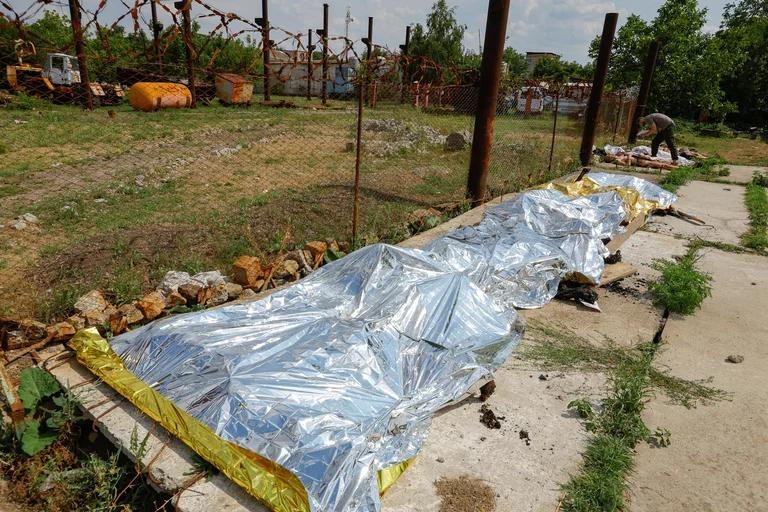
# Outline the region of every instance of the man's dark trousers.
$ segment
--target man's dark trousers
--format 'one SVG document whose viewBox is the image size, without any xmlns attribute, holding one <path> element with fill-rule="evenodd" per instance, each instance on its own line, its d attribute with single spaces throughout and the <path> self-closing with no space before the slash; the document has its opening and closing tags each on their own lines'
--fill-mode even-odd
<svg viewBox="0 0 768 512">
<path fill-rule="evenodd" d="M 663 141 L 667 144 L 673 161 L 678 161 L 678 154 L 674 139 L 674 125 L 671 125 L 666 128 L 658 132 L 654 137 L 651 144 L 652 156 L 657 156 L 659 146 Z"/>
</svg>

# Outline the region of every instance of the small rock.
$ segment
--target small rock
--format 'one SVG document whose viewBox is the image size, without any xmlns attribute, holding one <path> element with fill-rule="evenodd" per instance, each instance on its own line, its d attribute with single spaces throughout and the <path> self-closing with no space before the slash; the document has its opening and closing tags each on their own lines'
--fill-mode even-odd
<svg viewBox="0 0 768 512">
<path fill-rule="evenodd" d="M 98 199 L 94 199 L 94 203 L 98 203 L 100 204 L 107 203 L 107 199 L 103 198 L 96 198 Z"/>
<path fill-rule="evenodd" d="M 445 461 L 446 460 L 442 457 L 439 457 L 435 460 L 439 463 L 444 463 Z"/>
<path fill-rule="evenodd" d="M 444 145 L 444 149 L 447 151 L 461 151 L 472 144 L 472 134 L 468 131 L 463 131 L 459 132 L 454 132 L 447 136 Z"/>
<path fill-rule="evenodd" d="M 67 322 L 60 322 L 47 327 L 47 335 L 51 340 L 58 341 L 64 340 L 69 338 L 76 333 L 76 329 L 71 323 Z"/>
<path fill-rule="evenodd" d="M 90 310 L 82 313 L 86 326 L 91 327 L 101 327 L 105 325 L 109 320 L 109 316 L 102 311 Z"/>
<path fill-rule="evenodd" d="M 223 284 L 227 281 L 221 272 L 217 271 L 212 271 L 202 272 L 194 275 L 191 279 L 197 281 L 201 283 L 205 286 L 211 287 L 216 286 Z"/>
<path fill-rule="evenodd" d="M 74 308 L 77 313 L 85 314 L 87 312 L 91 311 L 102 312 L 106 309 L 108 304 L 102 292 L 98 290 L 92 290 L 78 299 L 74 304 Z"/>
<path fill-rule="evenodd" d="M 245 287 L 255 287 L 257 282 L 261 279 L 262 271 L 258 258 L 244 255 L 238 258 L 233 265 L 234 278 L 235 282 Z"/>
<path fill-rule="evenodd" d="M 25 337 L 31 341 L 38 341 L 48 337 L 47 325 L 43 323 L 30 319 L 20 321 L 20 328 Z"/>
<path fill-rule="evenodd" d="M 243 292 L 243 288 L 241 285 L 234 283 L 226 283 L 220 286 L 227 292 L 228 296 L 228 300 L 234 300 L 238 298 Z"/>
<path fill-rule="evenodd" d="M 19 217 L 19 219 L 24 221 L 29 224 L 36 224 L 40 221 L 39 220 L 36 216 L 31 213 L 25 213 Z"/>
<path fill-rule="evenodd" d="M 156 291 L 150 293 L 137 302 L 136 306 L 141 312 L 146 320 L 150 321 L 158 317 L 162 312 L 166 306 L 166 302 L 165 298 L 161 292 Z"/>
<path fill-rule="evenodd" d="M 733 355 L 729 355 L 726 359 L 726 362 L 737 364 L 741 363 L 744 361 L 744 357 L 741 355 L 731 354 Z"/>
<path fill-rule="evenodd" d="M 9 225 L 12 229 L 20 231 L 26 229 L 28 225 L 25 221 L 21 220 L 15 220 Z"/>
<path fill-rule="evenodd" d="M 139 175 L 135 177 L 135 184 L 139 187 L 144 187 L 145 185 L 145 181 L 144 183 L 145 177 L 144 175 Z"/>
<path fill-rule="evenodd" d="M 238 298 L 240 300 L 252 300 L 256 298 L 258 294 L 253 290 L 251 289 L 244 289 L 243 291 Z"/>
<path fill-rule="evenodd" d="M 209 299 L 205 305 L 211 307 L 220 305 L 226 303 L 229 299 L 229 294 L 226 288 L 226 284 L 222 284 L 212 289 L 211 295 Z"/>
<path fill-rule="evenodd" d="M 67 323 L 71 325 L 77 330 L 84 329 L 86 325 L 85 319 L 79 315 L 72 315 L 67 319 Z"/>
<path fill-rule="evenodd" d="M 118 312 L 124 315 L 127 321 L 128 325 L 132 325 L 140 322 L 144 319 L 144 315 L 142 313 L 135 305 L 131 304 L 124 304 L 118 308 Z"/>
<path fill-rule="evenodd" d="M 529 446 L 531 441 L 527 430 L 522 429 L 519 433 L 519 437 L 520 439 L 525 441 L 526 446 Z"/>
<path fill-rule="evenodd" d="M 122 313 L 118 312 L 109 317 L 109 321 L 110 325 L 110 329 L 113 335 L 118 335 L 126 331 L 128 326 L 127 319 Z"/>
<path fill-rule="evenodd" d="M 26 347 L 30 344 L 30 341 L 26 338 L 21 330 L 14 330 L 12 331 L 8 331 L 5 336 L 5 343 L 8 350 L 14 350 Z"/>
<path fill-rule="evenodd" d="M 178 292 L 186 299 L 188 303 L 196 303 L 198 294 L 204 288 L 200 283 L 191 281 L 184 284 L 178 287 Z"/>
<path fill-rule="evenodd" d="M 281 264 L 277 272 L 275 272 L 275 277 L 278 279 L 283 279 L 298 278 L 299 264 L 293 260 L 285 259 Z"/>
<path fill-rule="evenodd" d="M 548 380 L 548 375 L 542 374 L 540 374 L 538 378 L 540 380 L 544 381 Z"/>
<path fill-rule="evenodd" d="M 180 286 L 190 281 L 191 277 L 187 272 L 177 271 L 168 271 L 165 275 L 158 288 L 165 293 L 169 294 L 173 292 L 177 292 Z"/>
<path fill-rule="evenodd" d="M 176 291 L 173 291 L 168 294 L 167 303 L 167 307 L 174 307 L 180 305 L 187 305 L 187 299 L 183 295 Z"/>
<path fill-rule="evenodd" d="M 310 252 L 313 260 L 325 254 L 328 247 L 327 243 L 322 241 L 312 241 L 305 244 L 304 248 Z"/>
</svg>

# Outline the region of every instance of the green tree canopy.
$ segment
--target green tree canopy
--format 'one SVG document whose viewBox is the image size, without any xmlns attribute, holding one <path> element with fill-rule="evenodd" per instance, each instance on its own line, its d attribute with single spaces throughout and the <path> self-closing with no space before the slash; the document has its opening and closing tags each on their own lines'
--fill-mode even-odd
<svg viewBox="0 0 768 512">
<path fill-rule="evenodd" d="M 445 71 L 449 70 L 453 66 L 457 66 L 463 63 L 465 57 L 462 44 L 466 26 L 459 24 L 455 16 L 455 7 L 449 8 L 445 0 L 438 0 L 432 7 L 431 11 L 427 17 L 426 26 L 418 23 L 413 28 L 409 52 L 410 57 L 421 57 L 434 63 Z M 436 73 L 432 73 L 427 79 L 436 79 Z"/>
<path fill-rule="evenodd" d="M 516 51 L 513 47 L 509 47 L 504 50 L 503 57 L 503 62 L 506 63 L 508 76 L 514 78 L 518 78 L 526 76 L 528 72 L 528 66 L 525 54 Z"/>
</svg>

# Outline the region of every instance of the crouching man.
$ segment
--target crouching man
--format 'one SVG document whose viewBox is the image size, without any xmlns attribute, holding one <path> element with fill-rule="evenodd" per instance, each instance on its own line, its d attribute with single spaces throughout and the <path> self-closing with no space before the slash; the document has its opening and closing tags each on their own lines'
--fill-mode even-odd
<svg viewBox="0 0 768 512">
<path fill-rule="evenodd" d="M 638 137 L 645 137 L 649 135 L 653 135 L 651 146 L 653 158 L 657 156 L 659 146 L 662 141 L 666 143 L 671 154 L 672 161 L 677 164 L 678 158 L 678 154 L 674 139 L 674 132 L 675 124 L 673 120 L 665 114 L 659 113 L 654 113 L 639 119 L 639 126 L 644 129 L 638 135 Z"/>
</svg>

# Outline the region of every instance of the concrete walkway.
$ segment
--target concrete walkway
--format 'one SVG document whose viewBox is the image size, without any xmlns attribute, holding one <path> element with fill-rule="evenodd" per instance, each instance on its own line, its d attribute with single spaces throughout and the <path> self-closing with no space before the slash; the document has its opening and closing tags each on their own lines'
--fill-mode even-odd
<svg viewBox="0 0 768 512">
<path fill-rule="evenodd" d="M 661 427 L 671 430 L 671 446 L 659 449 L 644 445 L 638 446 L 637 465 L 632 481 L 633 495 L 631 511 L 749 511 L 768 510 L 768 374 L 768 324 L 765 317 L 768 307 L 768 257 L 704 249 L 697 266 L 713 275 L 713 296 L 704 302 L 701 309 L 688 318 L 671 316 L 662 337 L 667 346 L 654 363 L 675 375 L 689 379 L 712 378 L 710 385 L 731 393 L 733 399 L 689 409 L 671 404 L 661 395 L 653 399 L 646 410 L 645 419 L 651 429 Z M 732 195 L 722 193 L 719 208 L 706 214 L 722 228 L 712 232 L 714 239 L 732 239 L 734 213 L 743 210 L 742 190 L 734 190 Z M 681 190 L 691 204 L 712 202 L 701 183 L 692 183 Z M 744 363 L 737 364 L 726 362 L 728 355 L 743 355 Z M 686 229 L 677 234 L 689 234 Z"/>
</svg>

